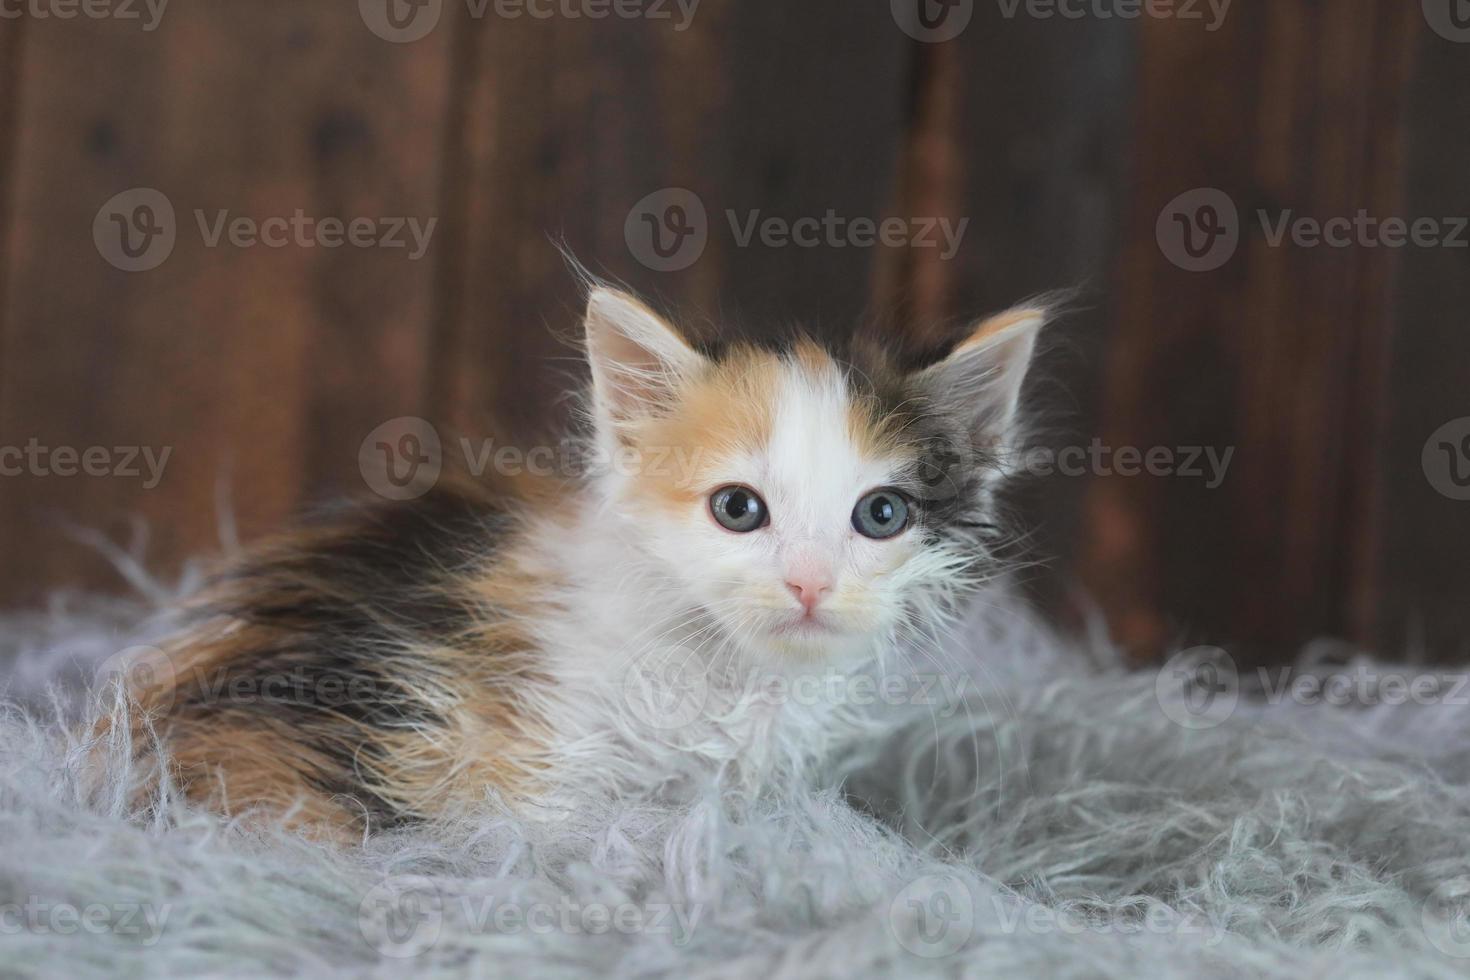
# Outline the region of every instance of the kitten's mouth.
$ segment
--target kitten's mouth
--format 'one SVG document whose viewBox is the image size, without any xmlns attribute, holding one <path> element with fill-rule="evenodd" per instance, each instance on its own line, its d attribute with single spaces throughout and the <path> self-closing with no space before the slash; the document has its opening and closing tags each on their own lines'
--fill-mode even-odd
<svg viewBox="0 0 1470 980">
<path fill-rule="evenodd" d="M 842 632 L 819 615 L 803 614 L 798 614 L 793 617 L 772 627 L 772 632 L 784 635 L 812 636 L 835 635 Z"/>
</svg>

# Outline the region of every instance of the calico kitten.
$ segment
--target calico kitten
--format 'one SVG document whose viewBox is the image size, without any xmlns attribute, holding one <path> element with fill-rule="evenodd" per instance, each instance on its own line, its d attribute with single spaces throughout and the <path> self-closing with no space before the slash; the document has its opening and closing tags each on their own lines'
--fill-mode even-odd
<svg viewBox="0 0 1470 980">
<path fill-rule="evenodd" d="M 586 313 L 591 458 L 605 463 L 574 479 L 526 479 L 508 487 L 448 476 L 418 501 L 354 506 L 257 549 L 195 602 L 192 626 L 163 646 L 163 659 L 136 673 L 134 744 L 161 746 L 172 783 L 197 802 L 228 812 L 255 812 L 346 835 L 457 811 L 493 798 L 524 813 L 555 814 L 590 799 L 674 794 L 686 780 L 717 771 L 733 791 L 756 793 L 778 781 L 799 779 L 861 721 L 844 705 L 770 696 L 802 671 L 840 676 L 866 670 L 950 617 L 996 562 L 987 547 L 992 488 L 1014 435 L 1018 399 L 1045 313 L 1022 308 L 985 321 L 949 349 L 916 357 L 861 343 L 835 354 L 804 338 L 779 348 L 697 345 L 635 299 L 596 287 Z"/>
</svg>

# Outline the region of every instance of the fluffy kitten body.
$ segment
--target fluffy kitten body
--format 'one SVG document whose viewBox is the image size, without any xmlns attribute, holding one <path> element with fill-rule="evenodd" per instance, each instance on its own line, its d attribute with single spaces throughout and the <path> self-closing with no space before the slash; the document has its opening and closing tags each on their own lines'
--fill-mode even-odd
<svg viewBox="0 0 1470 980">
<path fill-rule="evenodd" d="M 127 734 L 193 799 L 228 812 L 256 811 L 343 835 L 449 813 L 495 800 L 524 812 L 554 815 L 593 798 L 676 795 L 689 775 L 719 771 L 732 791 L 756 793 L 775 782 L 807 778 L 836 742 L 860 733 L 867 706 L 841 692 L 851 677 L 912 664 L 901 655 L 935 634 L 992 565 L 986 545 L 992 485 L 1000 470 L 1042 313 L 1021 309 L 984 322 L 948 350 L 910 357 L 860 345 L 837 355 L 804 340 L 778 349 L 697 347 L 648 309 L 620 292 L 595 289 L 586 320 L 594 472 L 496 487 L 450 476 L 419 500 L 357 505 L 257 549 L 195 602 L 193 625 L 130 673 L 137 722 Z"/>
</svg>

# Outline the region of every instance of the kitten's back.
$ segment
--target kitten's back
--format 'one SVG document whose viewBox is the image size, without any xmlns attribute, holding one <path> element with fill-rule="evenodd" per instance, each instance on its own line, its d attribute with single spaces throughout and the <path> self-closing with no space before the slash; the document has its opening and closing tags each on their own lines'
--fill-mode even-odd
<svg viewBox="0 0 1470 980">
<path fill-rule="evenodd" d="M 528 591 L 513 556 L 522 535 L 516 515 L 525 495 L 450 476 L 418 500 L 358 502 L 318 515 L 306 528 L 265 543 L 225 573 L 194 602 L 188 629 L 167 644 L 159 669 L 140 673 L 153 681 L 132 692 L 137 706 L 133 736 L 151 763 L 159 758 L 147 747 L 155 737 L 163 745 L 174 781 L 196 802 L 230 812 L 245 807 L 290 814 L 295 823 L 347 832 L 402 824 L 488 784 L 511 790 L 529 775 L 515 732 L 522 727 L 513 696 L 513 679 L 526 675 L 532 643 L 519 626 Z"/>
</svg>

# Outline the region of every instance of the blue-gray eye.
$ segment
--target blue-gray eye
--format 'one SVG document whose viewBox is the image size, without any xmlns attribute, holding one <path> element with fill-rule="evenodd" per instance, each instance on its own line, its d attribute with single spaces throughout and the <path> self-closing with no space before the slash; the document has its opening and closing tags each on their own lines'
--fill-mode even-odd
<svg viewBox="0 0 1470 980">
<path fill-rule="evenodd" d="M 910 521 L 910 508 L 903 494 L 893 490 L 878 490 L 868 494 L 859 500 L 852 515 L 852 523 L 855 530 L 867 537 L 880 540 L 894 537 L 906 529 Z"/>
<path fill-rule="evenodd" d="M 716 520 L 725 528 L 738 533 L 748 533 L 763 527 L 769 520 L 767 509 L 764 502 L 754 491 L 742 486 L 729 486 L 716 491 L 710 498 L 711 511 Z"/>
</svg>

